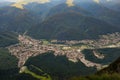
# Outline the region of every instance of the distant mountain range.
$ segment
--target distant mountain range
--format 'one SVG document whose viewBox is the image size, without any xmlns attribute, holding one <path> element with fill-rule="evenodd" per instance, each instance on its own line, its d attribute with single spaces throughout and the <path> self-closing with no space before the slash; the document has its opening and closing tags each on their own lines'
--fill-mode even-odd
<svg viewBox="0 0 120 80">
<path fill-rule="evenodd" d="M 3 31 L 11 31 L 19 33 L 29 32 L 27 34 L 39 39 L 43 38 L 48 39 L 69 39 L 67 40 L 74 39 L 83 39 L 96 38 L 100 35 L 102 34 L 118 32 L 120 31 L 120 26 L 119 28 L 120 22 L 119 23 L 120 18 L 119 4 L 120 4 L 118 0 L 114 1 L 107 1 L 99 0 L 101 1 L 95 0 L 86 0 L 88 1 L 80 0 L 75 0 L 73 1 L 71 0 L 65 1 L 67 0 L 55 0 L 49 1 L 47 0 L 43 2 L 42 0 L 38 1 L 40 0 L 24 1 L 25 0 L 19 2 L 13 3 L 11 4 L 0 8 L 0 30 Z M 22 4 L 23 8 L 23 9 L 17 7 L 12 5 L 14 5 L 22 2 L 25 2 L 25 4 Z M 71 3 L 71 1 L 75 5 L 71 6 L 67 6 L 69 5 L 64 3 Z"/>
<path fill-rule="evenodd" d="M 82 3 L 78 2 L 80 3 L 76 3 L 76 6 L 77 4 L 80 8 L 81 7 L 87 11 L 88 11 L 94 15 L 95 16 L 92 16 L 105 21 L 112 25 L 119 26 L 120 24 L 119 25 L 120 14 L 119 16 L 120 13 L 117 11 L 116 11 L 113 9 L 107 6 L 109 6 L 109 3 L 107 3 L 101 4 L 103 3 L 98 4 L 94 2 L 88 2 L 90 3 L 86 2 Z M 115 3 L 112 3 L 116 6 L 116 10 L 118 6 L 119 7 L 118 5 L 115 5 Z M 116 4 L 120 4 L 120 3 L 118 3 Z"/>
<path fill-rule="evenodd" d="M 19 1 L 19 0 L 15 2 L 12 6 L 17 7 L 23 9 L 24 7 L 24 5 L 28 5 L 30 3 L 34 3 L 35 2 L 40 4 L 53 3 L 58 4 L 59 3 L 63 3 L 63 2 L 67 4 L 69 6 L 74 6 L 76 2 L 77 3 L 80 3 L 78 2 L 82 3 L 86 2 L 90 2 L 94 3 L 92 2 L 99 4 L 105 4 L 103 3 L 107 4 L 111 4 L 112 3 L 113 4 L 120 3 L 120 1 L 118 0 L 23 0 Z"/>
<path fill-rule="evenodd" d="M 9 31 L 20 32 L 18 33 L 25 32 L 28 28 L 29 30 L 29 26 L 30 27 L 35 24 L 36 24 L 34 17 L 30 12 L 26 10 L 22 10 L 17 8 L 11 7 L 7 6 L 9 7 L 6 7 L 0 8 L 0 31 Z"/>
<path fill-rule="evenodd" d="M 12 2 L 0 2 L 0 7 L 2 7 L 9 6 L 13 4 Z"/>
<path fill-rule="evenodd" d="M 55 15 L 49 18 L 40 24 L 36 26 L 31 28 L 28 32 L 28 36 L 29 35 L 36 38 L 41 39 L 52 39 L 67 40 L 71 40 L 88 39 L 94 39 L 98 37 L 98 35 L 102 35 L 104 34 L 116 32 L 116 31 L 119 32 L 120 28 L 113 26 L 112 26 L 105 22 L 98 19 L 96 19 L 92 17 L 83 16 L 82 14 L 75 12 L 65 12 L 67 13 L 63 13 Z"/>
</svg>

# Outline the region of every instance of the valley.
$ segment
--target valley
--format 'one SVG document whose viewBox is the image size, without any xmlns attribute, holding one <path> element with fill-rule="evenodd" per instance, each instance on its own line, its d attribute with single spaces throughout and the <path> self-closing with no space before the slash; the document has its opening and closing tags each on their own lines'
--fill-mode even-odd
<svg viewBox="0 0 120 80">
<path fill-rule="evenodd" d="M 30 57 L 39 56 L 37 55 L 44 54 L 50 52 L 51 52 L 56 56 L 63 56 L 65 55 L 68 59 L 69 60 L 73 62 L 77 62 L 80 61 L 87 67 L 96 67 L 98 70 L 102 68 L 105 65 L 98 64 L 100 63 L 95 63 L 86 59 L 84 54 L 81 52 L 85 49 L 93 49 L 110 48 L 120 48 L 120 34 L 118 33 L 113 33 L 115 34 L 103 35 L 104 36 L 103 40 L 102 38 L 98 40 L 95 41 L 91 40 L 74 41 L 59 41 L 59 43 L 64 42 L 66 43 L 62 44 L 57 44 L 57 40 L 53 40 L 49 42 L 44 40 L 36 40 L 31 38 L 31 37 L 24 35 L 19 35 L 18 37 L 19 43 L 14 45 L 9 46 L 8 49 L 10 51 L 11 55 L 12 55 L 16 56 L 19 60 L 18 63 L 18 67 L 22 67 Z M 96 58 L 101 59 L 105 58 L 106 57 L 102 54 L 94 50 L 93 53 Z M 75 45 L 77 44 L 81 44 L 83 45 L 75 46 Z M 55 43 L 52 43 L 53 42 Z"/>
<path fill-rule="evenodd" d="M 0 3 L 0 80 L 112 80 L 120 80 L 119 74 L 120 70 L 119 66 L 120 48 L 120 0 L 1 0 Z"/>
</svg>

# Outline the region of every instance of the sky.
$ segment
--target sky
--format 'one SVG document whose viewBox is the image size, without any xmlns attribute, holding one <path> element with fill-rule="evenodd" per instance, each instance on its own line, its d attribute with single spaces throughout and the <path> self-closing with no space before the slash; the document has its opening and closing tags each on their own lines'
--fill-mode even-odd
<svg viewBox="0 0 120 80">
<path fill-rule="evenodd" d="M 9 1 L 14 2 L 18 0 L 0 0 L 0 2 Z"/>
<path fill-rule="evenodd" d="M 8 1 L 13 2 L 19 2 L 23 1 L 30 2 L 42 2 L 40 3 L 50 2 L 52 0 L 0 0 L 0 2 Z M 110 2 L 110 1 L 114 2 L 118 1 L 116 2 L 120 1 L 120 0 L 79 0 L 80 1 L 93 1 L 97 3 L 100 3 L 101 1 L 104 2 L 105 1 Z M 71 7 L 72 5 L 73 7 L 73 2 L 78 0 L 67 0 L 66 1 L 66 3 L 69 3 Z M 56 0 L 54 0 L 56 1 L 58 1 Z M 59 1 L 61 0 L 58 0 Z"/>
<path fill-rule="evenodd" d="M 0 2 L 7 1 L 11 1 L 12 2 L 19 1 L 17 0 L 0 0 Z M 100 0 L 94 0 L 98 2 Z M 106 0 L 109 1 L 111 0 Z"/>
</svg>

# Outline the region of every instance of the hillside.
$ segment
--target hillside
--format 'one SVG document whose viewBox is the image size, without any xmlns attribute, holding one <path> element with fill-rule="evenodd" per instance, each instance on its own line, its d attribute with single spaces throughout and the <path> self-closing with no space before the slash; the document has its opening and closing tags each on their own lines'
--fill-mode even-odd
<svg viewBox="0 0 120 80">
<path fill-rule="evenodd" d="M 47 15 L 47 17 L 53 16 L 57 14 L 69 12 L 77 12 L 84 15 L 89 15 L 91 14 L 87 11 L 78 6 L 70 6 L 72 7 L 66 6 L 68 5 L 63 3 L 58 5 L 57 5 L 51 8 Z"/>
<path fill-rule="evenodd" d="M 120 64 L 119 66 L 120 62 L 120 58 L 117 59 L 117 60 L 112 63 L 107 67 L 99 71 L 94 75 L 87 76 L 81 77 L 77 77 L 75 76 L 67 80 L 120 80 L 120 75 L 119 77 L 120 73 Z"/>
<path fill-rule="evenodd" d="M 103 69 L 105 71 L 99 71 L 99 74 L 93 75 L 91 75 L 91 73 L 94 74 L 96 70 L 93 68 L 89 68 L 83 65 L 83 63 L 79 62 L 78 63 L 74 63 L 70 61 L 69 62 L 65 56 L 55 56 L 51 53 L 52 54 L 46 53 L 48 54 L 37 55 L 39 56 L 29 58 L 29 59 L 24 66 L 27 66 L 29 70 L 36 74 L 36 75 L 43 76 L 42 74 L 45 72 L 45 73 L 49 74 L 52 78 L 54 80 L 62 80 L 60 79 L 65 80 L 63 79 L 72 80 L 97 80 L 95 79 L 104 80 L 109 80 L 113 79 L 116 80 L 120 80 L 119 74 L 115 74 L 109 75 L 111 74 L 106 74 L 105 72 L 109 73 L 114 72 L 119 71 L 117 70 L 119 67 L 119 58 L 118 60 L 114 62 L 113 61 L 113 57 L 115 61 L 116 58 L 117 58 L 119 57 L 117 56 L 116 57 L 115 59 L 115 56 L 110 56 L 114 54 L 114 55 L 119 55 L 119 51 L 120 51 L 119 49 L 99 49 L 101 50 L 97 50 L 99 51 L 105 55 L 105 60 L 101 60 L 103 65 L 105 63 L 109 64 L 108 63 L 112 62 L 114 63 L 110 64 L 111 67 L 110 67 Z M 30 73 L 24 74 L 26 73 L 19 74 L 19 69 L 15 67 L 11 68 L 6 69 L 8 70 L 4 69 L 6 70 L 1 70 L 2 68 L 0 70 L 0 76 L 1 80 L 16 80 L 20 79 L 29 80 L 27 79 L 32 80 L 37 80 L 37 79 L 29 74 Z M 88 50 L 87 49 L 88 53 L 85 53 L 90 55 L 88 59 L 88 57 L 85 57 L 89 60 L 91 60 L 90 58 L 92 58 L 92 52 L 89 52 L 92 50 Z M 44 72 L 40 73 L 42 72 L 30 66 L 33 65 L 39 68 L 40 70 L 41 68 Z M 94 61 L 96 61 L 100 62 L 100 60 L 99 59 L 95 59 L 94 57 Z M 85 75 L 90 74 L 90 76 L 84 77 L 81 76 L 83 75 L 87 76 Z M 6 68 L 7 66 L 9 64 L 4 64 L 4 66 L 6 65 Z M 6 63 L 9 62 L 4 59 L 2 59 L 6 61 Z M 12 62 L 13 58 L 12 61 L 10 57 L 10 60 L 8 60 Z M 2 52 L 3 54 L 3 50 L 4 50 L 3 48 Z M 5 55 L 7 54 L 5 53 L 4 53 Z M 6 52 L 5 50 L 4 52 Z M 116 68 L 117 66 L 118 68 Z M 112 53 L 113 52 L 115 53 Z M 15 63 L 16 65 L 16 62 Z M 81 77 L 78 77 L 79 76 Z"/>
<path fill-rule="evenodd" d="M 20 32 L 18 33 L 24 32 L 30 28 L 31 26 L 36 24 L 34 17 L 35 16 L 31 16 L 33 15 L 28 11 L 26 10 L 22 10 L 12 7 L 2 7 L 4 8 L 0 8 L 0 31 L 7 31 Z"/>
<path fill-rule="evenodd" d="M 110 64 L 109 67 L 108 67 L 104 69 L 99 72 L 98 71 L 99 75 L 101 73 L 110 73 L 111 74 L 116 73 L 120 73 L 120 56 L 118 59 Z"/>
<path fill-rule="evenodd" d="M 115 42 L 116 42 L 116 47 L 110 48 L 104 48 L 104 46 L 103 46 L 99 49 L 90 47 L 89 43 L 87 43 L 87 46 L 84 42 L 87 40 L 82 41 L 83 44 L 75 44 L 78 43 L 82 42 L 80 41 L 72 41 L 75 42 L 74 45 L 68 45 L 67 43 L 63 44 L 57 44 L 51 43 L 47 41 L 43 40 L 36 40 L 31 38 L 31 37 L 23 35 L 22 37 L 20 34 L 18 38 L 19 42 L 20 43 L 7 47 L 8 49 L 2 48 L 0 49 L 0 53 L 2 61 L 0 67 L 0 78 L 3 80 L 13 80 L 22 79 L 26 80 L 29 79 L 38 80 L 35 78 L 41 78 L 44 80 L 44 78 L 48 78 L 45 80 L 50 80 L 51 77 L 55 80 L 67 79 L 74 76 L 80 76 L 80 80 L 81 78 L 81 76 L 86 76 L 92 74 L 93 74 L 98 70 L 114 61 L 120 54 L 119 55 L 120 50 L 119 45 L 117 49 L 117 43 L 119 40 L 119 33 L 115 33 L 115 34 L 104 35 L 104 38 L 101 37 L 101 39 L 96 41 L 98 41 L 98 42 L 102 40 L 102 41 L 107 42 L 105 41 L 109 42 L 109 44 L 109 45 Z M 94 78 L 99 79 L 98 75 L 94 75 L 89 77 L 92 79 Z M 31 65 L 33 65 L 38 68 L 38 69 L 31 67 Z M 109 37 L 111 37 L 110 43 L 108 40 Z M 43 70 L 46 74 L 43 75 L 43 72 L 40 71 Z M 110 75 L 108 75 L 107 78 L 110 78 Z M 104 74 L 102 78 L 106 77 Z M 96 42 L 95 40 L 92 42 Z M 113 40 L 112 39 L 115 39 L 115 41 Z M 91 42 L 91 40 L 88 41 Z M 46 77 L 49 76 L 49 78 Z M 71 41 L 66 41 L 69 42 Z M 67 46 L 67 50 L 66 48 Z"/>
<path fill-rule="evenodd" d="M 30 3 L 24 6 L 24 8 L 30 12 L 32 13 L 36 20 L 36 21 L 40 23 L 40 22 L 44 20 L 47 14 L 51 8 L 52 7 L 55 5 L 51 3 L 42 4 L 36 3 Z"/>
<path fill-rule="evenodd" d="M 36 26 L 31 28 L 28 32 L 29 35 L 35 38 L 40 39 L 52 39 L 67 40 L 71 40 L 88 39 L 94 39 L 98 37 L 98 35 L 101 35 L 109 33 L 118 32 L 120 31 L 120 29 L 114 26 L 112 26 L 105 22 L 94 18 L 92 17 L 83 16 L 82 14 L 76 12 L 70 11 L 72 12 L 68 12 L 55 15 L 49 18 L 40 24 Z"/>
<path fill-rule="evenodd" d="M 0 32 L 0 47 L 6 47 L 11 45 L 14 44 L 18 43 L 17 37 L 17 33 L 16 35 L 15 33 L 6 31 L 7 32 Z"/>
<path fill-rule="evenodd" d="M 16 57 L 11 55 L 9 51 L 5 48 L 0 48 L 0 70 L 5 70 L 15 68 L 17 68 L 17 64 L 18 60 Z"/>
<path fill-rule="evenodd" d="M 102 5 L 103 5 L 110 9 L 120 12 L 120 1 L 118 0 L 113 0 L 115 1 L 103 2 L 102 1 Z"/>
<path fill-rule="evenodd" d="M 105 21 L 112 25 L 118 26 L 119 27 L 120 23 L 119 25 L 120 15 L 119 16 L 120 12 L 110 9 L 106 7 L 108 4 L 107 2 L 105 5 L 98 3 L 100 4 L 98 4 L 94 2 L 85 2 L 83 3 L 79 2 L 75 4 L 79 6 L 80 6 L 80 7 L 89 12 L 93 15 L 90 16 L 94 15 L 92 16 Z M 118 6 L 116 5 L 115 5 L 116 7 Z"/>
<path fill-rule="evenodd" d="M 24 5 L 24 8 L 31 12 L 32 12 L 32 13 L 36 18 L 37 20 L 38 18 L 38 22 L 40 22 L 46 19 L 48 14 L 51 9 L 52 8 L 61 3 L 59 2 L 61 1 L 54 1 L 54 0 L 51 2 L 42 4 L 35 2 L 29 3 L 26 5 Z"/>
</svg>

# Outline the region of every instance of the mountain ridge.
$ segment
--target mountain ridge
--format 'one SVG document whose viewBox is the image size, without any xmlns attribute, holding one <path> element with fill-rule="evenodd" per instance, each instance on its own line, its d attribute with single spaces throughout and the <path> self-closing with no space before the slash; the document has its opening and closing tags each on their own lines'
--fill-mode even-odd
<svg viewBox="0 0 120 80">
<path fill-rule="evenodd" d="M 42 23 L 35 27 L 33 27 L 28 31 L 28 35 L 29 35 L 35 38 L 48 39 L 52 39 L 50 38 L 55 39 L 53 38 L 60 39 L 85 39 L 85 37 L 89 39 L 90 37 L 93 38 L 97 37 L 97 35 L 114 32 L 119 32 L 120 29 L 116 27 L 114 27 L 110 25 L 103 21 L 96 19 L 92 17 L 88 17 L 84 16 L 79 13 L 75 12 L 68 12 L 66 13 L 58 14 L 46 20 Z M 36 34 L 35 32 L 36 30 Z M 96 37 L 95 35 L 96 33 Z M 57 22 L 54 22 L 55 21 Z M 45 33 L 46 32 L 48 33 Z"/>
</svg>

